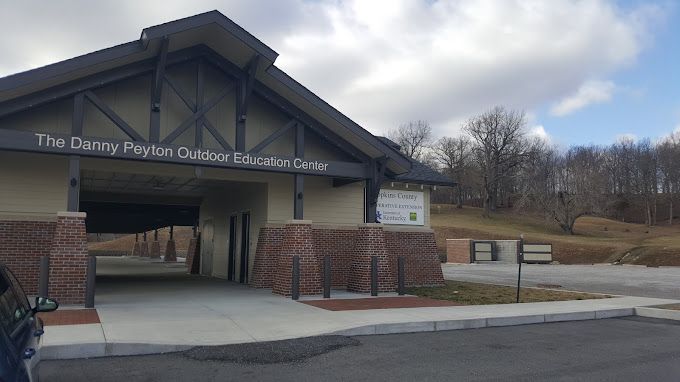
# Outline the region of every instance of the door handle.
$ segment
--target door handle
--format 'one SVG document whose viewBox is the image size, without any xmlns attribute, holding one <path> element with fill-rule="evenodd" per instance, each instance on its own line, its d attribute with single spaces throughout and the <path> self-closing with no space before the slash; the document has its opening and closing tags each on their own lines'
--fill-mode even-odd
<svg viewBox="0 0 680 382">
<path fill-rule="evenodd" d="M 33 357 L 36 353 L 36 350 L 33 348 L 28 348 L 24 350 L 24 354 L 23 355 L 24 359 L 29 359 Z"/>
<path fill-rule="evenodd" d="M 40 329 L 37 329 L 34 333 L 34 337 L 39 337 L 43 335 L 44 334 L 44 330 Z"/>
</svg>

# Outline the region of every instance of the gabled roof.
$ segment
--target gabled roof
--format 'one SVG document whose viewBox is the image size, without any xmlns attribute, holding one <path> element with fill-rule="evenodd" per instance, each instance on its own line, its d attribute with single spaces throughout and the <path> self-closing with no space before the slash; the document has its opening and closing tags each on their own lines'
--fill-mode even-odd
<svg viewBox="0 0 680 382">
<path fill-rule="evenodd" d="M 3 103 L 15 103 L 20 99 L 45 91 L 57 88 L 71 82 L 130 64 L 154 58 L 157 54 L 164 38 L 168 38 L 168 51 L 172 52 L 203 44 L 239 67 L 244 68 L 256 54 L 260 56 L 260 69 L 256 74 L 256 80 L 288 100 L 295 106 L 340 136 L 348 142 L 372 158 L 388 157 L 387 167 L 392 173 L 401 174 L 410 171 L 411 161 L 396 150 L 367 131 L 286 74 L 274 65 L 278 54 L 217 10 L 146 28 L 142 31 L 140 39 L 32 70 L 0 78 L 0 111 Z"/>
<path fill-rule="evenodd" d="M 456 184 L 453 180 L 437 171 L 428 165 L 413 159 L 410 159 L 412 163 L 411 171 L 390 177 L 391 176 L 386 177 L 390 180 L 407 183 L 411 183 L 431 185 L 450 186 L 455 186 Z M 380 136 L 376 137 L 396 150 L 400 150 L 400 146 L 398 144 L 386 137 Z"/>
</svg>

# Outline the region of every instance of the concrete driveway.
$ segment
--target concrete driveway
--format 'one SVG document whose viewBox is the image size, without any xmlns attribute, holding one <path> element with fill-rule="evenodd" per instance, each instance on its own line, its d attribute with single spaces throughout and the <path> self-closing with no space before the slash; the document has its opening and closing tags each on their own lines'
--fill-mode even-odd
<svg viewBox="0 0 680 382">
<path fill-rule="evenodd" d="M 668 267 L 652 268 L 637 266 L 592 265 L 553 265 L 523 264 L 522 269 L 522 286 L 536 286 L 540 284 L 550 284 L 559 285 L 564 289 L 589 292 L 594 292 L 633 296 L 676 299 L 680 297 L 680 267 Z M 451 280 L 512 285 L 516 285 L 518 266 L 510 264 L 442 264 L 445 279 Z"/>
</svg>

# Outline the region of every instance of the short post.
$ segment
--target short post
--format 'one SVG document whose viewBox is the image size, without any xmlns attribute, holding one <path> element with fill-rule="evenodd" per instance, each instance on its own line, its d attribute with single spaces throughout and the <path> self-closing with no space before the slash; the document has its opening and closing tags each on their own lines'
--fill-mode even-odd
<svg viewBox="0 0 680 382">
<path fill-rule="evenodd" d="M 398 295 L 404 295 L 405 293 L 405 259 L 403 256 L 399 256 L 401 257 L 398 257 Z"/>
<path fill-rule="evenodd" d="M 519 242 L 518 261 L 519 264 L 518 269 L 517 292 L 516 293 L 516 303 L 520 303 L 520 292 L 521 272 L 524 255 L 523 250 L 523 245 L 524 235 L 522 234 L 521 233 Z"/>
<path fill-rule="evenodd" d="M 39 297 L 48 297 L 49 275 L 49 256 L 40 256 L 39 281 Z"/>
<path fill-rule="evenodd" d="M 192 228 L 192 237 L 195 238 L 197 237 L 197 226 L 195 223 Z"/>
<path fill-rule="evenodd" d="M 174 226 L 171 225 L 169 229 L 169 240 L 173 240 L 174 238 Z"/>
<path fill-rule="evenodd" d="M 378 296 L 378 257 L 376 256 L 372 256 L 371 259 L 371 296 Z"/>
<path fill-rule="evenodd" d="M 138 242 L 139 240 L 139 233 L 135 233 L 135 242 Z"/>
<path fill-rule="evenodd" d="M 158 229 L 154 229 L 154 241 L 158 241 Z"/>
<path fill-rule="evenodd" d="M 95 302 L 95 292 L 96 270 L 96 256 L 89 256 L 88 259 L 87 271 L 86 280 L 86 285 L 85 308 L 94 308 Z"/>
<path fill-rule="evenodd" d="M 300 271 L 300 257 L 296 254 L 293 258 L 292 280 L 291 293 L 293 300 L 298 300 L 300 292 L 299 293 Z"/>
<path fill-rule="evenodd" d="M 323 298 L 331 298 L 331 257 L 327 254 L 324 258 L 324 281 Z"/>
<path fill-rule="evenodd" d="M 147 240 L 147 233 L 145 230 L 143 233 L 143 241 L 146 242 Z"/>
</svg>

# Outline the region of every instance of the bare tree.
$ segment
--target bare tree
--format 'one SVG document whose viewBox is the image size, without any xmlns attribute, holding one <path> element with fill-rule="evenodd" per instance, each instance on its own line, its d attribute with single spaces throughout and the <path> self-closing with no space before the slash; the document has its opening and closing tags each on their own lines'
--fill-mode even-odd
<svg viewBox="0 0 680 382">
<path fill-rule="evenodd" d="M 510 176 L 515 169 L 522 164 L 532 150 L 532 146 L 526 137 L 525 132 L 526 119 L 524 113 L 512 110 L 508 110 L 501 106 L 497 106 L 492 109 L 468 120 L 463 128 L 471 137 L 475 143 L 475 156 L 481 170 L 481 175 L 483 179 L 484 197 L 483 203 L 484 211 L 484 216 L 488 217 L 491 211 L 496 209 L 499 187 L 505 179 Z"/>
<path fill-rule="evenodd" d="M 526 208 L 530 206 L 541 210 L 547 218 L 552 219 L 565 233 L 574 234 L 574 225 L 577 219 L 584 215 L 600 212 L 603 201 L 603 191 L 606 182 L 602 174 L 603 151 L 596 147 L 573 147 L 563 154 L 559 154 L 555 149 L 545 148 L 534 152 L 521 176 L 522 191 L 521 207 Z"/>
<path fill-rule="evenodd" d="M 402 152 L 411 159 L 419 160 L 423 158 L 425 150 L 432 142 L 432 129 L 429 123 L 423 120 L 418 120 L 416 121 L 411 121 L 405 124 L 400 125 L 397 129 L 390 130 L 388 133 L 388 137 L 400 146 Z"/>
<path fill-rule="evenodd" d="M 473 145 L 471 140 L 464 136 L 454 138 L 448 137 L 443 137 L 438 140 L 431 146 L 433 156 L 435 160 L 446 174 L 450 176 L 457 184 L 456 191 L 456 203 L 458 208 L 462 208 L 466 194 L 472 182 L 470 178 L 473 171 Z"/>
</svg>

